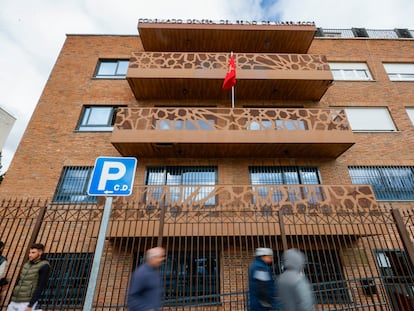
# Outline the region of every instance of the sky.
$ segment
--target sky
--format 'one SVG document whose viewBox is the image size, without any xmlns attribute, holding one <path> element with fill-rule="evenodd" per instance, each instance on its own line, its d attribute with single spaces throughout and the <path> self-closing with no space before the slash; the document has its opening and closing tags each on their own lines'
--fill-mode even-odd
<svg viewBox="0 0 414 311">
<path fill-rule="evenodd" d="M 139 18 L 162 19 L 206 19 L 216 21 L 225 20 L 234 21 L 238 20 L 249 21 L 291 21 L 296 22 L 313 21 L 317 27 L 328 28 L 347 28 L 358 27 L 372 29 L 383 29 L 406 28 L 414 30 L 414 0 L 207 0 L 42 0 L 0 0 L 0 106 L 17 119 L 2 150 L 1 169 L 0 174 L 6 172 L 43 90 L 66 38 L 66 34 L 105 34 L 138 35 L 137 26 Z"/>
</svg>

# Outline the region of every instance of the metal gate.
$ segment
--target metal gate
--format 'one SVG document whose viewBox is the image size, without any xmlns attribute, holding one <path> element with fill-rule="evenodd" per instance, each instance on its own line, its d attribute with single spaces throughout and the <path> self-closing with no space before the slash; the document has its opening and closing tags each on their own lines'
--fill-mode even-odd
<svg viewBox="0 0 414 311">
<path fill-rule="evenodd" d="M 125 299 L 131 272 L 142 260 L 145 250 L 156 245 L 161 245 L 167 249 L 167 259 L 162 269 L 164 288 L 164 305 L 166 310 L 246 310 L 247 296 L 247 271 L 256 247 L 271 247 L 274 251 L 274 274 L 279 274 L 283 268 L 281 255 L 284 249 L 295 247 L 306 253 L 307 262 L 305 273 L 312 283 L 319 310 L 414 310 L 413 229 L 414 207 L 395 208 L 388 204 L 367 212 L 353 212 L 323 208 L 303 211 L 287 207 L 234 205 L 220 208 L 209 208 L 205 206 L 193 206 L 152 204 L 146 200 L 129 201 L 120 198 L 114 200 L 103 253 L 93 305 L 94 310 L 121 310 L 125 308 Z M 96 204 L 53 204 L 46 200 L 7 200 L 0 201 L 0 226 L 2 234 L 0 239 L 7 243 L 3 254 L 8 258 L 7 277 L 10 283 L 1 290 L 1 307 L 6 307 L 21 267 L 26 258 L 29 245 L 34 242 L 40 242 L 45 244 L 52 271 L 41 305 L 43 310 L 80 310 L 83 305 L 103 210 L 103 201 Z"/>
</svg>

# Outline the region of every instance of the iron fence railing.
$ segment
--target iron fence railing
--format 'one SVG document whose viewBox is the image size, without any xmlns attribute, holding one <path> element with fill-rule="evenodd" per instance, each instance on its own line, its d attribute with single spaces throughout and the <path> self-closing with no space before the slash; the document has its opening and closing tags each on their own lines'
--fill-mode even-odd
<svg viewBox="0 0 414 311">
<path fill-rule="evenodd" d="M 412 232 L 412 218 L 414 206 L 405 208 L 399 218 L 391 212 L 399 209 L 391 205 L 381 205 L 371 212 L 366 212 L 356 209 L 351 213 L 332 208 L 330 213 L 319 213 L 294 209 L 262 214 L 260 210 L 246 207 L 238 201 L 243 188 L 234 187 L 232 200 L 233 204 L 219 205 L 221 212 L 211 215 L 211 210 L 194 205 L 181 211 L 180 217 L 172 217 L 170 211 L 172 207 L 159 204 L 151 206 L 135 194 L 130 198 L 115 198 L 113 204 L 93 301 L 94 310 L 124 310 L 130 274 L 139 263 L 146 249 L 159 244 L 166 248 L 167 258 L 162 270 L 166 310 L 247 310 L 248 296 L 248 269 L 256 247 L 271 247 L 274 252 L 273 270 L 277 278 L 283 269 L 282 253 L 285 249 L 293 247 L 303 250 L 307 259 L 305 274 L 313 284 L 314 294 L 319 310 L 411 310 L 414 300 L 414 275 L 409 252 L 405 246 Z M 3 290 L 0 302 L 3 310 L 9 301 L 11 293 L 22 264 L 27 257 L 27 246 L 34 241 L 44 243 L 51 263 L 52 273 L 41 306 L 44 310 L 82 309 L 92 256 L 95 248 L 103 211 L 102 199 L 96 204 L 77 204 L 72 205 L 54 204 L 41 200 L 2 200 L 0 204 L 0 228 L 3 233 L 1 237 L 6 244 L 4 254 L 10 262 L 5 276 L 11 281 Z M 366 200 L 366 195 L 362 196 L 346 187 L 338 187 L 336 200 L 343 196 L 347 206 Z M 200 219 L 207 219 L 210 214 L 209 222 L 203 223 Z M 401 231 L 400 224 L 405 225 L 405 231 Z M 335 201 L 330 201 L 330 206 L 336 205 Z"/>
</svg>

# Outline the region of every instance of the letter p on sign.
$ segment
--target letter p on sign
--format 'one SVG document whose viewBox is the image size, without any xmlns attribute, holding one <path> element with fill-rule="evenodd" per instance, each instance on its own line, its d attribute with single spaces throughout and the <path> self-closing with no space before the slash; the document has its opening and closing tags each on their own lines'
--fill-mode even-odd
<svg viewBox="0 0 414 311">
<path fill-rule="evenodd" d="M 125 196 L 130 195 L 132 191 L 137 161 L 137 158 L 127 158 L 121 157 L 117 158 L 113 157 L 98 157 L 96 160 L 94 169 L 91 180 L 89 185 L 88 194 L 95 196 Z"/>
</svg>

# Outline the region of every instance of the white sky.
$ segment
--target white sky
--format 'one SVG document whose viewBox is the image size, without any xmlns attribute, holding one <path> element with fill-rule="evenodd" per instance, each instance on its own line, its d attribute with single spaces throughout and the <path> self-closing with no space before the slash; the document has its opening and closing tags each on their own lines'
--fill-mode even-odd
<svg viewBox="0 0 414 311">
<path fill-rule="evenodd" d="M 17 119 L 3 149 L 2 168 L 0 172 L 5 172 L 10 164 L 11 160 L 53 67 L 67 34 L 137 34 L 137 23 L 139 18 L 158 18 L 209 19 L 215 21 L 222 19 L 252 21 L 270 20 L 275 21 L 314 21 L 317 27 L 330 28 L 342 28 L 363 27 L 371 29 L 383 29 L 406 28 L 414 30 L 414 0 L 227 0 L 78 0 L 0 0 L 0 106 L 11 114 Z"/>
</svg>

